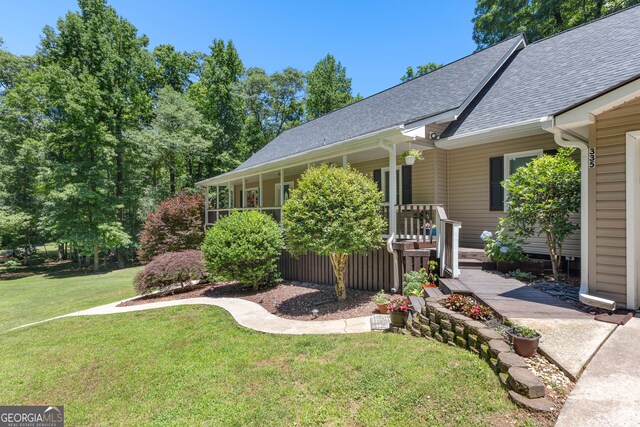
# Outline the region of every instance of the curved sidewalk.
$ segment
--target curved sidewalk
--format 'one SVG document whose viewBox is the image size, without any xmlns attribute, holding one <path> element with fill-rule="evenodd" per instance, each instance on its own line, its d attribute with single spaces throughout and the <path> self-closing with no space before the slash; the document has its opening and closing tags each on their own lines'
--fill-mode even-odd
<svg viewBox="0 0 640 427">
<path fill-rule="evenodd" d="M 266 333 L 299 335 L 308 334 L 342 334 L 371 332 L 370 316 L 357 318 L 333 320 L 317 320 L 309 321 L 286 319 L 273 315 L 261 306 L 253 302 L 237 298 L 210 298 L 200 297 L 143 304 L 131 306 L 117 307 L 122 301 L 104 305 L 16 327 L 10 330 L 15 330 L 61 318 L 83 316 L 115 314 L 139 311 L 183 305 L 210 305 L 219 307 L 229 312 L 238 323 L 247 328 Z"/>
</svg>

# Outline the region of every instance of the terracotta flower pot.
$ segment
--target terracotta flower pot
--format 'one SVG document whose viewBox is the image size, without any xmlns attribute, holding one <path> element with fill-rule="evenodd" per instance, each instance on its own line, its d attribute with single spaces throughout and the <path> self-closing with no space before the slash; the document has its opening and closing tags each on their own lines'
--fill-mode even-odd
<svg viewBox="0 0 640 427">
<path fill-rule="evenodd" d="M 403 327 L 406 325 L 406 321 L 408 317 L 408 312 L 404 312 L 392 311 L 390 313 L 390 321 L 392 326 L 397 327 Z"/>
<path fill-rule="evenodd" d="M 386 304 L 377 304 L 378 310 L 380 314 L 387 314 L 388 312 L 388 305 Z"/>
<path fill-rule="evenodd" d="M 518 336 L 509 331 L 509 335 L 511 338 L 511 342 L 513 346 L 516 353 L 517 354 L 522 357 L 529 357 L 533 356 L 536 352 L 539 344 L 540 335 L 530 338 Z"/>
</svg>

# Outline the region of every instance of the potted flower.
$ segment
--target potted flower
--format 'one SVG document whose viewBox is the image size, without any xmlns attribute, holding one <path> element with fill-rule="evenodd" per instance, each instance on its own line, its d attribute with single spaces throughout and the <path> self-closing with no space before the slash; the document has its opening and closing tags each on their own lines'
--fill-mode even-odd
<svg viewBox="0 0 640 427">
<path fill-rule="evenodd" d="M 390 321 L 392 326 L 399 327 L 404 327 L 407 320 L 410 307 L 410 302 L 408 298 L 404 297 L 395 299 L 388 304 L 388 309 L 390 313 Z"/>
<path fill-rule="evenodd" d="M 385 294 L 384 290 L 380 290 L 380 292 L 375 295 L 374 300 L 378 308 L 379 313 L 383 314 L 387 314 L 388 312 L 388 305 L 390 302 L 389 295 Z"/>
<path fill-rule="evenodd" d="M 421 160 L 423 159 L 422 152 L 421 150 L 414 149 L 410 149 L 401 154 L 404 159 L 406 165 L 412 165 L 414 164 L 416 160 Z"/>
<path fill-rule="evenodd" d="M 517 354 L 523 357 L 530 357 L 536 353 L 539 343 L 540 335 L 536 330 L 516 325 L 507 331 L 511 338 L 514 349 Z"/>
</svg>

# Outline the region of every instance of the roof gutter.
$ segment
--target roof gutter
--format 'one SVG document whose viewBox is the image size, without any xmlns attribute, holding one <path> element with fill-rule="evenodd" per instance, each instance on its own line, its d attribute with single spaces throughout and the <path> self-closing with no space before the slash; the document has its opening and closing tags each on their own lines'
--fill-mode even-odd
<svg viewBox="0 0 640 427">
<path fill-rule="evenodd" d="M 581 278 L 579 294 L 580 301 L 585 304 L 609 310 L 615 310 L 616 305 L 615 301 L 609 300 L 595 296 L 589 294 L 589 277 L 588 273 L 589 257 L 589 239 L 588 184 L 589 156 L 589 148 L 586 140 L 573 134 L 567 132 L 556 126 L 556 116 L 552 117 L 552 126 L 546 130 L 553 133 L 556 144 L 562 147 L 572 148 L 576 148 L 580 150 L 581 194 L 580 218 L 581 224 L 580 230 L 581 234 Z"/>
</svg>

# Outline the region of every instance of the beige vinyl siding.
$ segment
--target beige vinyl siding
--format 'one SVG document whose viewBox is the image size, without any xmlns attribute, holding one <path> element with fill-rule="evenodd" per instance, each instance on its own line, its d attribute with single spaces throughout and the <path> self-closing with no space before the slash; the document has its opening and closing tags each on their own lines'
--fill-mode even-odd
<svg viewBox="0 0 640 427">
<path fill-rule="evenodd" d="M 449 150 L 447 159 L 448 173 L 448 206 L 447 213 L 449 218 L 461 222 L 460 239 L 460 246 L 480 248 L 484 245 L 479 237 L 483 230 L 495 231 L 498 221 L 506 213 L 499 211 L 490 211 L 489 206 L 489 158 L 538 149 L 546 150 L 558 148 L 553 139 L 552 133 L 538 135 L 453 150 Z M 528 253 L 549 254 L 543 236 L 528 239 L 525 249 Z M 580 237 L 578 231 L 565 242 L 563 253 L 567 255 L 580 256 Z M 575 220 L 579 221 L 577 214 Z"/>
<path fill-rule="evenodd" d="M 589 246 L 595 250 L 595 255 L 590 260 L 590 274 L 589 281 L 590 289 L 595 291 L 597 295 L 615 300 L 619 303 L 626 304 L 626 164 L 626 132 L 640 130 L 640 101 L 634 101 L 596 117 L 595 132 L 590 141 L 590 146 L 595 146 L 597 150 L 596 166 L 590 176 L 595 180 L 594 200 L 590 201 L 590 210 L 594 219 L 595 233 Z"/>
</svg>

